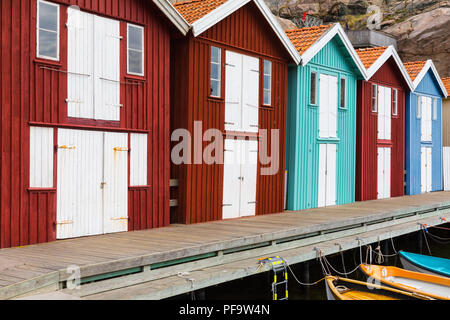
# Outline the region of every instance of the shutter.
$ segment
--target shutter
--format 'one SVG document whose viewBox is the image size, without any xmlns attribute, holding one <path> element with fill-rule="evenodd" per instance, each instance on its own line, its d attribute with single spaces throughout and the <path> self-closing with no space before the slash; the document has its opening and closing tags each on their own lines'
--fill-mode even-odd
<svg viewBox="0 0 450 320">
<path fill-rule="evenodd" d="M 239 131 L 242 127 L 242 63 L 243 65 L 242 55 L 230 51 L 226 51 L 226 68 L 225 91 L 225 130 L 234 131 Z"/>
<path fill-rule="evenodd" d="M 242 56 L 243 60 L 243 72 L 242 93 L 243 97 L 242 112 L 242 130 L 249 132 L 258 132 L 259 104 L 259 84 L 260 82 L 259 59 L 252 57 L 246 56 Z"/>
<path fill-rule="evenodd" d="M 241 168 L 240 164 L 241 160 L 241 146 L 239 141 L 234 139 L 225 139 L 224 144 L 224 170 L 223 191 L 222 214 L 222 219 L 226 219 L 239 217 L 240 190 L 241 186 L 240 182 L 241 172 Z"/>
<path fill-rule="evenodd" d="M 58 129 L 58 148 L 57 157 L 58 161 L 57 190 L 57 239 L 61 239 L 100 234 L 103 232 L 102 190 L 100 187 L 102 181 L 103 163 L 102 165 L 103 153 L 103 133 L 98 131 L 91 131 L 64 129 Z"/>
<path fill-rule="evenodd" d="M 256 195 L 257 173 L 258 149 L 258 141 L 254 140 L 240 140 L 241 144 L 241 154 L 242 158 L 241 173 L 242 178 L 241 181 L 241 191 L 240 212 L 240 216 L 251 216 L 255 215 L 256 209 Z"/>
<path fill-rule="evenodd" d="M 120 22 L 102 17 L 95 16 L 94 21 L 94 35 L 95 39 L 94 52 L 94 86 L 95 90 L 94 103 L 95 119 L 100 120 L 120 121 L 120 28 Z"/>
<path fill-rule="evenodd" d="M 319 137 L 329 137 L 329 99 L 330 101 L 329 92 L 329 80 L 328 75 L 320 74 L 319 79 Z"/>
<path fill-rule="evenodd" d="M 128 231 L 128 142 L 128 133 L 122 133 L 104 132 L 104 136 L 103 175 L 103 191 L 104 229 L 104 233 L 121 232 Z"/>
<path fill-rule="evenodd" d="M 130 136 L 130 186 L 143 186 L 147 185 L 147 178 L 148 156 L 147 148 L 148 146 L 148 134 L 137 134 L 131 133 Z"/>
<path fill-rule="evenodd" d="M 68 117 L 83 118 L 93 118 L 93 89 L 94 85 L 93 52 L 93 47 L 94 43 L 93 36 L 93 32 L 94 16 L 90 14 L 81 11 L 68 8 L 68 19 L 67 23 L 68 33 L 68 73 L 67 77 L 68 81 L 68 95 L 67 99 Z"/>
<path fill-rule="evenodd" d="M 378 86 L 378 121 L 377 119 L 378 125 L 378 139 L 385 139 L 385 96 L 384 87 L 380 86 Z"/>
<path fill-rule="evenodd" d="M 327 169 L 326 182 L 326 204 L 327 206 L 336 204 L 336 156 L 337 148 L 336 144 L 327 144 L 327 161 L 326 165 Z"/>
<path fill-rule="evenodd" d="M 385 93 L 384 97 L 385 99 L 384 116 L 385 126 L 385 130 L 384 135 L 385 133 L 385 139 L 390 140 L 391 138 L 391 124 L 392 104 L 392 93 L 391 88 L 385 87 L 384 89 Z"/>
<path fill-rule="evenodd" d="M 391 179 L 391 148 L 384 148 L 384 198 L 389 198 L 391 194 L 391 183 L 390 185 Z"/>
<path fill-rule="evenodd" d="M 326 174 L 327 166 L 327 145 L 325 144 L 319 144 L 319 153 L 318 176 L 318 207 L 322 207 L 326 205 Z"/>
<path fill-rule="evenodd" d="M 329 84 L 328 88 L 329 100 L 329 113 L 328 117 L 329 121 L 328 127 L 329 125 L 329 136 L 332 137 L 337 137 L 337 115 L 338 109 L 337 105 L 338 95 L 337 96 L 338 90 L 338 81 L 337 77 L 331 76 L 328 77 Z"/>
<path fill-rule="evenodd" d="M 30 180 L 29 184 L 30 188 L 53 188 L 53 157 L 54 153 L 53 132 L 54 128 L 36 127 L 30 127 Z"/>
</svg>

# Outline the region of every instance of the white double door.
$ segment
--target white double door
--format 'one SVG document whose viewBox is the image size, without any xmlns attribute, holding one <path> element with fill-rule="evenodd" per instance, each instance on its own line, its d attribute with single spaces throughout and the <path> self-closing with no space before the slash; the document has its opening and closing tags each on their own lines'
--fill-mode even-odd
<svg viewBox="0 0 450 320">
<path fill-rule="evenodd" d="M 229 131 L 258 132 L 259 106 L 259 59 L 254 57 L 249 56 L 230 51 L 226 51 L 226 70 L 225 93 L 225 130 Z"/>
<path fill-rule="evenodd" d="M 336 76 L 333 76 L 324 74 L 320 74 L 320 90 L 319 113 L 319 137 L 324 138 L 333 138 L 337 137 L 337 99 L 338 81 Z"/>
<path fill-rule="evenodd" d="M 391 193 L 391 148 L 382 147 L 384 148 L 379 147 L 377 152 L 378 156 L 377 163 L 377 199 L 389 198 Z"/>
<path fill-rule="evenodd" d="M 329 143 L 323 143 L 319 145 L 319 161 L 318 184 L 318 207 L 328 206 L 336 204 L 336 159 L 337 145 Z"/>
<path fill-rule="evenodd" d="M 256 203 L 257 163 L 258 153 L 258 141 L 254 140 L 247 140 L 225 139 L 224 158 L 224 176 L 222 214 L 222 219 L 236 218 L 246 216 L 251 216 L 255 215 Z"/>
<path fill-rule="evenodd" d="M 128 227 L 127 199 L 128 191 L 128 133 L 123 133 L 62 129 L 58 129 L 57 178 L 57 238 L 60 239 L 109 233 L 127 231 Z"/>
<path fill-rule="evenodd" d="M 421 192 L 423 193 L 432 191 L 432 148 L 430 147 L 421 147 Z"/>
</svg>

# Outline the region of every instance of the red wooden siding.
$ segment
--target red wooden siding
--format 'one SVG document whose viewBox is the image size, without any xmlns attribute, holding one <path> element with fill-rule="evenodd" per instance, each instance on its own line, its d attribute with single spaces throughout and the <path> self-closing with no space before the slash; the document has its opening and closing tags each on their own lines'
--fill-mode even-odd
<svg viewBox="0 0 450 320">
<path fill-rule="evenodd" d="M 377 148 L 386 146 L 391 148 L 391 197 L 402 196 L 404 193 L 404 140 L 405 130 L 404 126 L 405 106 L 405 91 L 409 89 L 402 77 L 398 68 L 391 57 L 373 76 L 369 81 L 358 81 L 357 100 L 358 105 L 357 120 L 357 143 L 356 166 L 356 189 L 355 196 L 357 201 L 371 200 L 377 198 Z M 398 116 L 392 116 L 391 127 L 391 138 L 390 142 L 385 142 L 377 140 L 378 122 L 378 114 L 371 111 L 372 84 L 394 88 L 398 90 Z"/>
<path fill-rule="evenodd" d="M 56 183 L 57 165 L 55 156 L 55 189 L 29 191 L 29 145 L 30 125 L 102 130 L 115 130 L 148 133 L 148 186 L 129 189 L 129 230 L 166 226 L 169 222 L 169 196 L 170 160 L 169 156 L 170 124 L 169 76 L 170 72 L 170 38 L 173 28 L 150 1 L 136 0 L 65 0 L 51 1 L 60 4 L 60 62 L 36 59 L 36 0 L 1 0 L 0 8 L 1 49 L 0 53 L 1 83 L 0 97 L 1 111 L 0 141 L 2 150 L 0 177 L 2 185 L 0 193 L 0 248 L 55 240 L 56 206 Z M 67 74 L 67 30 L 65 26 L 68 5 L 77 5 L 83 10 L 121 21 L 121 101 L 122 106 L 120 123 L 89 120 L 67 119 Z M 126 22 L 145 26 L 145 77 L 126 76 Z"/>
<path fill-rule="evenodd" d="M 260 165 L 258 165 L 258 172 L 256 198 L 257 202 L 256 215 L 283 211 L 284 200 L 285 134 L 287 85 L 287 64 L 290 58 L 284 51 L 281 43 L 253 3 L 249 3 L 196 38 L 190 38 L 172 41 L 172 65 L 173 69 L 171 87 L 172 101 L 171 112 L 173 116 L 171 120 L 171 129 L 184 128 L 193 133 L 195 121 L 202 121 L 204 131 L 210 128 L 219 129 L 224 135 L 225 104 L 223 99 L 209 98 L 209 66 L 210 44 L 222 48 L 222 98 L 225 97 L 224 74 L 225 49 L 272 61 L 273 71 L 272 94 L 275 108 L 261 108 L 259 112 L 259 125 L 261 129 L 280 129 L 280 164 L 278 174 L 271 176 L 260 176 Z M 177 196 L 179 206 L 172 213 L 172 222 L 183 223 L 196 223 L 222 219 L 223 179 L 223 165 L 211 164 L 171 165 L 171 178 L 179 180 Z M 203 142 L 203 149 L 210 143 Z"/>
</svg>

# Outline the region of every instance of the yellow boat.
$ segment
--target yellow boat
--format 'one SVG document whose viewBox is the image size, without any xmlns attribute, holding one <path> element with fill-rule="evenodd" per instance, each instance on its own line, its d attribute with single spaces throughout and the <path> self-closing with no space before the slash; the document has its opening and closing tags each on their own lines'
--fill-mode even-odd
<svg viewBox="0 0 450 320">
<path fill-rule="evenodd" d="M 390 266 L 384 266 L 365 264 L 361 264 L 360 268 L 367 278 L 370 278 L 371 282 L 378 283 L 382 285 L 401 290 L 419 294 L 429 296 L 435 299 L 444 300 L 450 300 L 450 278 L 434 275 L 416 272 Z"/>
<path fill-rule="evenodd" d="M 435 300 L 428 296 L 387 287 L 351 279 L 332 276 L 325 276 L 326 291 L 328 300 Z"/>
</svg>

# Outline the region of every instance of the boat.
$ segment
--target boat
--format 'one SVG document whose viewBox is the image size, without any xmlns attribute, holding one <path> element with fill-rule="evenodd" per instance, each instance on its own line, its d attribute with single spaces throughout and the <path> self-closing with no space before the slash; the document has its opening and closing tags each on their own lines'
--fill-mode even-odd
<svg viewBox="0 0 450 320">
<path fill-rule="evenodd" d="M 419 294 L 396 289 L 376 284 L 369 283 L 351 279 L 334 276 L 326 276 L 325 278 L 326 292 L 328 300 L 436 300 L 431 297 Z"/>
<path fill-rule="evenodd" d="M 376 283 L 389 287 L 401 290 L 428 296 L 440 300 L 450 300 L 450 278 L 441 276 L 427 274 L 403 269 L 391 266 L 385 266 L 365 264 L 361 264 L 360 269 L 367 278 Z"/>
<path fill-rule="evenodd" d="M 443 258 L 424 255 L 402 251 L 399 251 L 399 254 L 402 265 L 405 269 L 409 270 L 428 274 L 441 276 L 450 277 L 450 259 Z"/>
</svg>

